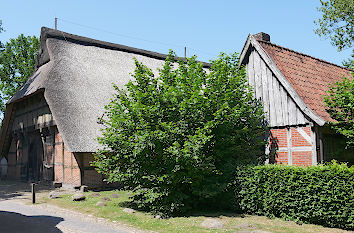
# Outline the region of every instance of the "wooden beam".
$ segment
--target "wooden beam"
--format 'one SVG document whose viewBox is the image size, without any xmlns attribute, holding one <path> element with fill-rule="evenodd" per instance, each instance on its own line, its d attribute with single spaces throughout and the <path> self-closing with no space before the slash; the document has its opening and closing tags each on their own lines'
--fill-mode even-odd
<svg viewBox="0 0 354 233">
<path fill-rule="evenodd" d="M 292 147 L 291 132 L 291 127 L 288 127 L 287 130 L 287 145 L 288 161 L 288 165 L 292 165 Z"/>
<path fill-rule="evenodd" d="M 316 142 L 316 134 L 315 127 L 311 127 L 311 133 L 312 149 L 312 165 L 317 165 L 318 161 L 317 162 L 317 157 Z"/>
<path fill-rule="evenodd" d="M 240 67 L 243 63 L 244 65 L 244 60 L 246 56 L 248 49 L 249 51 L 251 40 L 250 41 L 251 37 L 251 34 L 249 34 L 247 38 L 244 46 L 240 55 L 239 66 Z"/>
<path fill-rule="evenodd" d="M 267 89 L 268 89 L 269 102 L 270 108 L 269 106 L 270 118 L 270 126 L 275 127 L 273 126 L 277 126 L 276 116 L 277 118 L 276 112 L 276 108 L 274 96 L 273 83 L 274 80 L 272 76 L 273 75 L 269 69 L 267 69 L 267 76 L 270 77 L 271 77 L 268 81 L 268 85 Z"/>
<path fill-rule="evenodd" d="M 268 121 L 269 121 L 270 117 L 269 108 L 269 98 L 268 85 L 268 81 L 267 70 L 266 66 L 264 62 L 261 62 L 261 71 L 262 89 L 263 103 L 265 115 Z"/>
</svg>

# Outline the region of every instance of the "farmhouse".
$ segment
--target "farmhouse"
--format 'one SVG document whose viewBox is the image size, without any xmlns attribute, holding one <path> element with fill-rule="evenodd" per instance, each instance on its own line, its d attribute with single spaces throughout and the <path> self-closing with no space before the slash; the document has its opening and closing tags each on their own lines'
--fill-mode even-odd
<svg viewBox="0 0 354 233">
<path fill-rule="evenodd" d="M 111 43 L 94 40 L 47 28 L 41 28 L 41 42 L 35 71 L 24 86 L 8 101 L 0 136 L 0 158 L 7 158 L 7 178 L 29 181 L 47 181 L 76 186 L 85 185 L 92 187 L 104 185 L 103 178 L 90 165 L 95 151 L 100 148 L 96 138 L 101 134 L 98 119 L 104 114 L 104 108 L 114 93 L 112 82 L 121 88 L 127 83 L 135 67 L 133 57 L 155 71 L 163 64 L 166 55 Z M 248 37 L 241 55 L 241 64 L 246 66 L 250 84 L 254 87 L 256 97 L 263 102 L 268 120 L 271 127 L 270 139 L 272 147 L 267 152 L 273 156 L 271 162 L 299 165 L 311 165 L 332 158 L 332 151 L 343 151 L 341 159 L 348 160 L 353 158 L 353 151 L 344 151 L 344 145 L 339 149 L 335 147 L 344 141 L 339 136 L 332 133 L 326 126 L 326 121 L 332 121 L 322 105 L 322 96 L 329 84 L 340 79 L 341 75 L 350 72 L 343 68 L 318 59 L 313 58 L 270 43 L 268 35 L 262 33 Z M 206 68 L 211 64 L 203 63 Z"/>
<path fill-rule="evenodd" d="M 100 134 L 100 126 L 97 121 L 104 114 L 104 106 L 109 103 L 110 99 L 114 95 L 113 83 L 120 87 L 127 83 L 135 67 L 133 57 L 155 70 L 163 64 L 166 55 L 86 38 L 43 27 L 41 33 L 39 54 L 37 59 L 36 70 L 22 89 L 17 92 L 7 104 L 0 137 L 0 154 L 8 159 L 7 177 L 26 181 L 31 180 L 55 181 L 62 184 L 96 186 L 102 185 L 102 177 L 88 164 L 93 158 L 92 153 L 98 149 L 99 145 L 96 139 Z"/>
<path fill-rule="evenodd" d="M 269 141 L 271 145 L 266 152 L 271 154 L 270 162 L 304 166 L 315 165 L 320 162 L 334 159 L 354 164 L 354 149 L 345 149 L 345 142 L 344 138 L 330 130 L 327 123 L 333 121 L 327 112 L 323 103 L 323 99 L 329 84 L 340 80 L 343 75 L 350 76 L 350 70 L 328 62 L 280 46 L 270 42 L 270 36 L 265 33 L 260 33 L 248 36 L 241 54 L 240 63 L 246 66 L 249 84 L 253 87 L 256 98 L 263 102 L 269 126 L 271 127 Z"/>
</svg>

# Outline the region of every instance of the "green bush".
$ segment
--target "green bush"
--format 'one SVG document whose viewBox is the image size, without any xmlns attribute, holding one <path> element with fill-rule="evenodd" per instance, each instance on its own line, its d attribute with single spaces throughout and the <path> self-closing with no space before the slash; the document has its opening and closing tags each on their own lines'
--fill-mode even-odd
<svg viewBox="0 0 354 233">
<path fill-rule="evenodd" d="M 150 69 L 137 61 L 132 81 L 127 84 L 125 89 L 116 88 L 117 93 L 106 108 L 106 116 L 101 120 L 104 125 L 103 136 L 98 139 L 105 149 L 96 154 L 94 164 L 99 172 L 108 176 L 108 181 L 121 183 L 128 189 L 133 190 L 132 204 L 139 208 L 168 215 L 184 214 L 192 208 L 203 206 L 219 205 L 219 197 L 225 200 L 226 193 L 233 181 L 235 169 L 238 164 L 251 162 L 263 154 L 265 142 L 262 137 L 265 133 L 264 117 L 262 106 L 253 98 L 253 94 L 246 81 L 246 74 L 244 68 L 238 68 L 238 54 L 228 56 L 223 54 L 213 62 L 208 72 L 203 68 L 203 64 L 197 62 L 195 56 L 184 61 L 175 61 L 174 54 L 170 53 L 158 75 L 154 75 Z"/>
<path fill-rule="evenodd" d="M 308 223 L 319 224 L 324 226 L 335 227 L 346 229 L 354 229 L 354 167 L 349 167 L 345 164 L 338 164 L 334 162 L 330 164 L 306 167 L 300 167 L 281 165 L 270 165 L 256 166 L 238 169 L 236 177 L 235 188 L 236 201 L 240 209 L 246 213 L 252 214 L 263 215 L 270 217 L 279 217 L 301 223 Z"/>
</svg>

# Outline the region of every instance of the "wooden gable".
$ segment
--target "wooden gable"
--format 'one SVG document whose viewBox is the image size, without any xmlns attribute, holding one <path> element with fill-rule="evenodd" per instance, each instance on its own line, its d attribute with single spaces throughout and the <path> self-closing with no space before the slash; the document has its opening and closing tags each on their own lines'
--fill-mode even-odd
<svg viewBox="0 0 354 233">
<path fill-rule="evenodd" d="M 326 122 L 309 109 L 291 85 L 281 73 L 272 60 L 260 46 L 256 40 L 250 35 L 247 40 L 244 48 L 241 54 L 240 65 L 244 65 L 246 68 L 249 84 L 253 87 L 255 97 L 263 103 L 268 123 L 270 127 L 276 127 L 302 125 L 306 125 L 315 123 L 321 126 Z"/>
</svg>

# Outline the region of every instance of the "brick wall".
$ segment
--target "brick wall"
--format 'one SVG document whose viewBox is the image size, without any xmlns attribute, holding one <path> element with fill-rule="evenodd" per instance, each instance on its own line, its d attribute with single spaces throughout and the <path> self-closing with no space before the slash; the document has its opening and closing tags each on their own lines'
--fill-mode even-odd
<svg viewBox="0 0 354 233">
<path fill-rule="evenodd" d="M 297 147 L 312 146 L 312 143 L 307 141 L 304 137 L 304 136 L 301 135 L 297 129 L 302 129 L 310 138 L 311 136 L 311 127 L 296 127 L 298 128 L 293 128 L 293 130 L 291 130 L 291 141 L 292 147 Z"/>
<path fill-rule="evenodd" d="M 82 167 L 83 171 L 83 184 L 91 188 L 104 186 L 106 184 L 104 184 L 102 175 L 97 172 L 91 165 L 90 167 L 90 162 L 93 161 L 94 157 L 93 157 L 92 153 L 76 153 L 79 154 L 77 155 L 82 157 L 83 165 Z"/>
<path fill-rule="evenodd" d="M 55 154 L 54 181 L 59 183 L 72 185 L 75 186 L 81 186 L 81 173 L 79 165 L 80 159 L 71 152 L 65 147 L 65 143 L 63 142 L 61 134 L 55 128 Z"/>
<path fill-rule="evenodd" d="M 312 164 L 312 151 L 293 151 L 292 153 L 293 161 L 293 165 L 298 166 L 311 166 Z"/>
<path fill-rule="evenodd" d="M 309 166 L 316 163 L 316 161 L 312 161 L 313 153 L 313 143 L 317 143 L 313 141 L 313 132 L 310 126 L 304 127 L 295 127 L 272 129 L 270 131 L 270 136 L 269 140 L 270 144 L 270 148 L 269 150 L 273 156 L 270 158 L 270 162 L 300 166 Z"/>
</svg>

